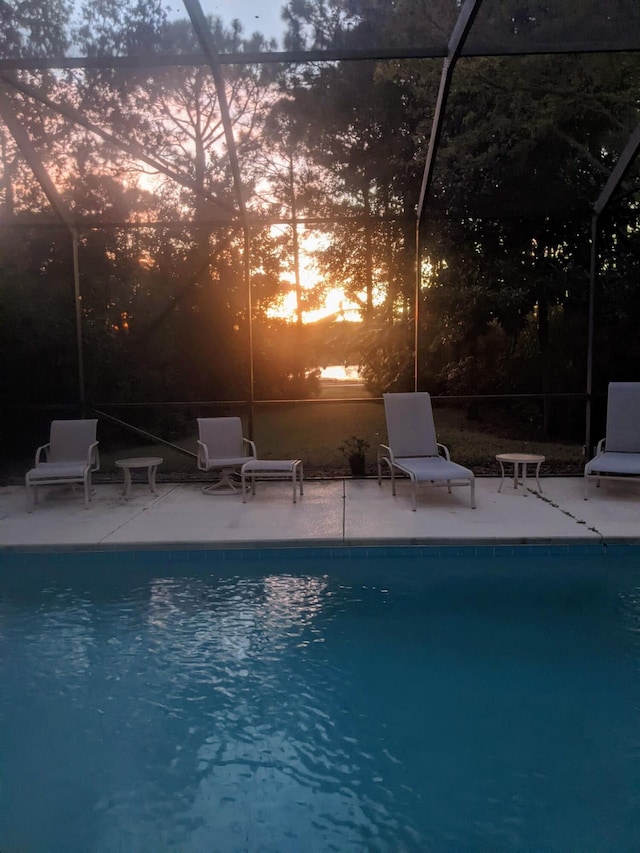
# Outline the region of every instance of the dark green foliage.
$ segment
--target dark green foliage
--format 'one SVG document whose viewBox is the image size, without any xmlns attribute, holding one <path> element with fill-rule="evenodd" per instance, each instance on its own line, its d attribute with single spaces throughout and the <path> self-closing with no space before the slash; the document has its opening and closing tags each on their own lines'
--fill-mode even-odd
<svg viewBox="0 0 640 853">
<path fill-rule="evenodd" d="M 585 389 L 591 209 L 638 120 L 640 61 L 637 53 L 461 58 L 455 70 L 416 258 L 415 218 L 442 67 L 441 60 L 335 62 L 283 67 L 226 66 L 225 80 L 242 180 L 238 187 L 231 167 L 216 86 L 207 66 L 20 75 L 42 95 L 72 104 L 85 118 L 167 166 L 167 175 L 39 103 L 8 88 L 14 110 L 55 181 L 65 208 L 81 223 L 78 246 L 86 397 L 92 402 L 124 403 L 311 398 L 319 392 L 317 367 L 330 363 L 358 363 L 370 393 L 419 387 L 444 395 L 559 394 Z M 9 130 L 0 124 L 0 214 L 9 224 L 0 243 L 1 316 L 5 403 L 79 402 L 72 238 L 67 230 L 27 230 L 24 225 L 56 221 Z M 82 4 L 73 29 L 69 2 L 0 2 L 0 46 L 5 56 L 53 56 L 75 47 L 88 56 L 195 52 L 198 43 L 186 20 L 169 22 L 161 0 L 99 0 Z M 635 165 L 600 224 L 594 380 L 599 392 L 611 381 L 640 375 L 638 169 Z M 445 49 L 460 4 L 443 0 L 292 0 L 285 7 L 286 47 L 390 47 L 411 44 Z M 472 35 L 478 44 L 489 36 L 513 50 L 574 34 L 611 38 L 616 20 L 638 24 L 636 8 L 620 0 L 603 6 L 595 2 L 523 3 L 484 3 Z M 576 435 L 582 427 L 566 402 L 539 407 L 540 416 L 521 415 L 542 432 Z M 259 34 L 245 40 L 238 25 L 211 20 L 213 40 L 222 53 L 263 48 Z M 335 287 L 344 293 L 344 311 L 313 329 L 302 321 Z M 274 319 L 285 292 L 295 293 L 294 322 Z M 300 254 L 314 254 L 316 284 L 304 281 Z M 238 196 L 255 224 L 244 233 Z M 423 273 L 416 307 L 416 263 Z M 350 309 L 362 322 L 342 322 Z"/>
</svg>

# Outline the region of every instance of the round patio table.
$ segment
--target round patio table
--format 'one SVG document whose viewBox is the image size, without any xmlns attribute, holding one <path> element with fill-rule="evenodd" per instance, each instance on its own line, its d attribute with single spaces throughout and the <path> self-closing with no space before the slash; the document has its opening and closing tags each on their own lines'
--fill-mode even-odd
<svg viewBox="0 0 640 853">
<path fill-rule="evenodd" d="M 132 469 L 147 469 L 148 484 L 153 495 L 157 495 L 155 479 L 158 466 L 163 463 L 163 458 L 159 457 L 135 457 L 133 458 L 116 460 L 115 465 L 123 470 L 124 478 L 124 485 L 123 494 L 125 498 L 129 498 L 132 484 L 131 475 Z"/>
<path fill-rule="evenodd" d="M 501 482 L 497 492 L 500 492 L 505 478 L 505 472 L 504 463 L 513 464 L 514 468 L 513 478 L 514 480 L 514 489 L 517 489 L 519 483 L 522 483 L 524 497 L 527 493 L 527 465 L 535 465 L 535 477 L 539 493 L 542 491 L 540 484 L 539 477 L 540 466 L 545 460 L 545 456 L 536 454 L 518 453 L 503 453 L 496 455 L 496 460 L 499 462 L 501 470 Z"/>
</svg>

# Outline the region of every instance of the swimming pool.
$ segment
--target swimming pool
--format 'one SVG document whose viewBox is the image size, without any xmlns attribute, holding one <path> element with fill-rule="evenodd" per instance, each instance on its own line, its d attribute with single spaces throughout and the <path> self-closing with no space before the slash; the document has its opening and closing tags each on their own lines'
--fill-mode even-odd
<svg viewBox="0 0 640 853">
<path fill-rule="evenodd" d="M 2 675 L 2 803 L 0 850 L 52 853 L 291 851 L 551 851 L 632 850 L 640 837 L 640 565 L 636 548 L 620 548 L 607 552 L 585 549 L 377 550 L 131 553 L 0 555 Z"/>
</svg>

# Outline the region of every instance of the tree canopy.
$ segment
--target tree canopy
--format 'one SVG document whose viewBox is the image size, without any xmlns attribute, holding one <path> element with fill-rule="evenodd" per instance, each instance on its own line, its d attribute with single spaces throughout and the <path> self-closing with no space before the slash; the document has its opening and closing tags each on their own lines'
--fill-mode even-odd
<svg viewBox="0 0 640 853">
<path fill-rule="evenodd" d="M 2 392 L 6 403 L 66 402 L 76 395 L 74 276 L 79 271 L 82 304 L 80 333 L 86 355 L 87 398 L 97 403 L 301 398 L 317 393 L 317 368 L 331 359 L 358 362 L 371 392 L 412 388 L 416 371 L 421 388 L 454 395 L 576 393 L 584 388 L 592 207 L 638 121 L 640 59 L 636 52 L 561 53 L 544 55 L 464 56 L 456 63 L 421 232 L 416 233 L 416 211 L 440 85 L 443 58 L 357 58 L 310 63 L 225 63 L 221 91 L 207 62 L 192 62 L 200 47 L 189 21 L 171 16 L 161 0 L 93 0 L 76 6 L 62 0 L 21 0 L 16 4 L 0 3 L 0 57 L 138 57 L 132 67 L 3 68 L 0 128 L 0 269 L 3 355 L 13 366 Z M 286 50 L 345 50 L 445 43 L 456 22 L 457 4 L 443 0 L 290 0 L 283 9 Z M 638 306 L 638 174 L 635 166 L 601 225 L 596 359 L 598 384 L 638 374 L 640 360 L 634 327 Z M 518 50 L 573 21 L 594 37 L 593 22 L 602 19 L 601 4 L 566 1 L 553 5 L 502 0 L 484 5 L 480 37 L 495 27 L 496 40 Z M 218 54 L 248 55 L 272 46 L 257 32 L 246 38 L 240 25 L 213 18 L 207 23 Z M 304 320 L 307 312 L 321 307 L 330 292 L 342 292 L 344 311 L 324 324 L 321 339 Z M 61 227 L 37 164 L 50 177 L 67 229 Z M 548 431 L 576 429 L 545 408 L 542 427 Z M 625 15 L 637 27 L 637 14 L 620 0 L 604 16 Z M 153 57 L 185 55 L 184 63 L 153 63 Z M 233 132 L 233 151 L 223 122 L 226 108 Z M 38 363 L 41 382 L 24 383 Z M 290 317 L 282 318 L 282 305 L 292 304 Z M 240 188 L 232 164 L 239 162 Z"/>
</svg>

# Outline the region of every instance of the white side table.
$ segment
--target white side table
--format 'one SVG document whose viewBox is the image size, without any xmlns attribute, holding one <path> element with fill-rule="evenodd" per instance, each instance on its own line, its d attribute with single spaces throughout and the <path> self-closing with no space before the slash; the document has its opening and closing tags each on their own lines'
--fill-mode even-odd
<svg viewBox="0 0 640 853">
<path fill-rule="evenodd" d="M 124 485 L 123 494 L 125 498 L 129 498 L 132 484 L 131 473 L 132 469 L 147 469 L 147 474 L 150 490 L 153 495 L 157 495 L 155 479 L 158 466 L 163 463 L 163 458 L 159 457 L 137 457 L 133 458 L 116 460 L 115 465 L 123 470 L 124 478 Z"/>
<path fill-rule="evenodd" d="M 505 478 L 505 474 L 504 463 L 513 464 L 514 468 L 514 489 L 517 489 L 520 480 L 522 484 L 524 497 L 527 493 L 527 465 L 535 465 L 535 477 L 539 493 L 542 491 L 539 479 L 539 473 L 541 465 L 545 460 L 545 456 L 536 454 L 516 453 L 505 453 L 496 455 L 496 460 L 499 462 L 501 470 L 501 482 L 497 492 L 500 492 Z"/>
<path fill-rule="evenodd" d="M 243 464 L 241 468 L 241 487 L 243 503 L 246 503 L 246 496 L 247 492 L 246 479 L 249 475 L 251 486 L 251 494 L 255 496 L 255 474 L 265 478 L 281 478 L 283 474 L 291 474 L 292 485 L 293 503 L 297 503 L 297 486 L 298 484 L 301 497 L 303 494 L 303 465 L 301 460 L 261 460 L 253 459 Z"/>
</svg>

